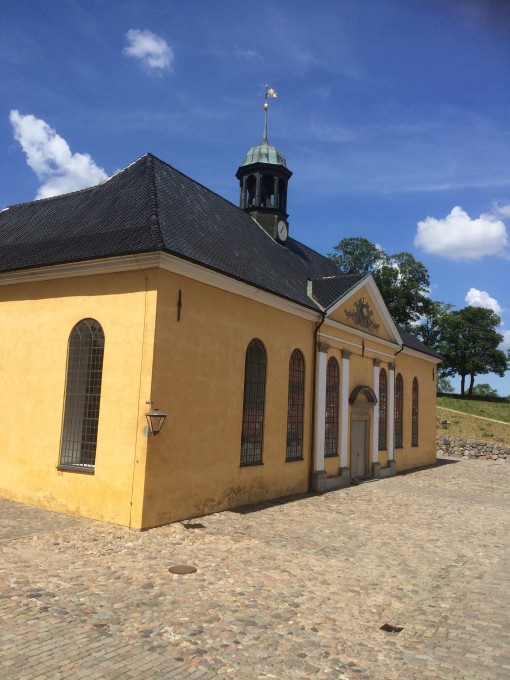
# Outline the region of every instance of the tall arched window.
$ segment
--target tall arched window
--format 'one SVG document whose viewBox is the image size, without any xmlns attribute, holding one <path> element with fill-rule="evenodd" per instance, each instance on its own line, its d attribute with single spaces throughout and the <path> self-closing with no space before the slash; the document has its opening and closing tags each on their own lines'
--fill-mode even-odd
<svg viewBox="0 0 510 680">
<path fill-rule="evenodd" d="M 403 390 L 404 392 L 402 375 L 400 373 L 396 375 L 395 394 L 395 425 L 394 429 L 395 443 L 395 448 L 403 448 Z"/>
<path fill-rule="evenodd" d="M 387 450 L 387 374 L 385 370 L 381 368 L 379 378 L 379 435 L 378 450 Z"/>
<path fill-rule="evenodd" d="M 303 459 L 303 434 L 304 412 L 304 389 L 305 367 L 303 354 L 299 349 L 295 349 L 290 356 L 289 367 L 288 404 L 286 454 L 286 461 L 295 460 Z"/>
<path fill-rule="evenodd" d="M 338 420 L 339 398 L 339 368 L 337 360 L 332 356 L 328 361 L 327 365 L 326 380 L 326 405 L 325 428 L 325 446 L 324 453 L 325 457 L 332 457 L 338 455 Z"/>
<path fill-rule="evenodd" d="M 101 325 L 94 319 L 88 318 L 80 321 L 72 330 L 69 338 L 64 413 L 60 458 L 60 466 L 93 470 L 95 463 L 101 389 L 105 337 Z"/>
<path fill-rule="evenodd" d="M 418 399 L 419 396 L 418 391 L 418 381 L 416 376 L 413 381 L 412 392 L 412 441 L 411 443 L 413 447 L 418 447 L 418 410 L 419 406 Z"/>
<path fill-rule="evenodd" d="M 241 448 L 241 465 L 253 465 L 262 463 L 262 453 L 265 397 L 266 371 L 266 351 L 261 341 L 257 339 L 252 339 L 249 344 L 246 352 L 242 427 Z"/>
</svg>

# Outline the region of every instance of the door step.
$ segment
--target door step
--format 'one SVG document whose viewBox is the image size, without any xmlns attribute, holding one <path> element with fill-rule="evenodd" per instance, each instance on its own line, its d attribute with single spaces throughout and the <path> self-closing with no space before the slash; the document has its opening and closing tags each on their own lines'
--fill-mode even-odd
<svg viewBox="0 0 510 680">
<path fill-rule="evenodd" d="M 355 486 L 371 483 L 381 481 L 377 478 L 370 478 L 366 479 L 351 479 L 351 485 L 357 485 Z"/>
</svg>

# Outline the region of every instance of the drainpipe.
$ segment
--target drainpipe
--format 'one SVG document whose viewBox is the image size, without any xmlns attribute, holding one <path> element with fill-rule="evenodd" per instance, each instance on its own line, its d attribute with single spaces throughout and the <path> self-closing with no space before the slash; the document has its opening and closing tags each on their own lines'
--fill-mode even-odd
<svg viewBox="0 0 510 680">
<path fill-rule="evenodd" d="M 400 348 L 395 354 L 393 358 L 394 359 L 394 363 L 395 363 L 395 359 L 398 354 L 403 351 L 404 347 L 404 346 L 403 342 Z"/>
<path fill-rule="evenodd" d="M 315 457 L 314 451 L 315 435 L 315 413 L 316 395 L 317 361 L 317 355 L 318 337 L 320 329 L 325 321 L 326 312 L 324 309 L 321 313 L 321 320 L 316 325 L 314 332 L 313 361 L 312 393 L 312 405 L 311 428 L 311 443 L 310 454 L 309 477 L 309 485 L 308 492 L 312 491 L 313 474 Z"/>
</svg>

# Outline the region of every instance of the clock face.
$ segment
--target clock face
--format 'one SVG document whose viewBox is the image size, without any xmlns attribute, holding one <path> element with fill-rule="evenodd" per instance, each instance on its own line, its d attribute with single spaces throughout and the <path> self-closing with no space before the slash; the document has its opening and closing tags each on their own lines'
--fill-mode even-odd
<svg viewBox="0 0 510 680">
<path fill-rule="evenodd" d="M 280 241 L 284 241 L 287 239 L 288 231 L 287 226 L 285 222 L 281 220 L 281 221 L 278 222 L 277 229 L 277 234 L 278 238 Z"/>
</svg>

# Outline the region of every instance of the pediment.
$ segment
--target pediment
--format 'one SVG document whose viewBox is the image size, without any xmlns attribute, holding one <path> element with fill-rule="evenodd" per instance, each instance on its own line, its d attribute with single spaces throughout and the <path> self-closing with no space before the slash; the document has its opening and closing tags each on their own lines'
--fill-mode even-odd
<svg viewBox="0 0 510 680">
<path fill-rule="evenodd" d="M 341 324 L 387 341 L 401 343 L 401 339 L 397 328 L 390 315 L 382 297 L 372 277 L 368 276 L 346 294 L 329 307 L 326 311 L 326 318 Z"/>
</svg>

